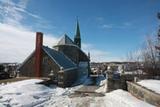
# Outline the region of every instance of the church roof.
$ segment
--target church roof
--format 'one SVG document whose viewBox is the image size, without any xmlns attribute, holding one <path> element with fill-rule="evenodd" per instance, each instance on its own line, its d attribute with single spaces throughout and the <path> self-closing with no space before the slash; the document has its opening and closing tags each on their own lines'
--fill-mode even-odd
<svg viewBox="0 0 160 107">
<path fill-rule="evenodd" d="M 43 46 L 43 49 L 48 55 L 59 67 L 63 67 L 63 69 L 76 68 L 76 64 L 73 62 L 66 56 L 62 53 L 60 52 L 45 46 Z"/>
<path fill-rule="evenodd" d="M 57 45 L 74 45 L 74 42 L 65 34 L 60 40 Z"/>
<path fill-rule="evenodd" d="M 55 62 L 61 69 L 61 67 L 65 70 L 72 69 L 73 68 L 77 68 L 76 64 L 73 62 L 66 56 L 61 52 L 57 51 L 46 46 L 43 46 L 42 48 L 45 53 L 50 57 L 53 62 Z M 26 65 L 26 63 L 29 59 L 35 55 L 35 49 L 26 59 L 21 65 L 18 69 L 20 69 L 25 63 Z"/>
</svg>

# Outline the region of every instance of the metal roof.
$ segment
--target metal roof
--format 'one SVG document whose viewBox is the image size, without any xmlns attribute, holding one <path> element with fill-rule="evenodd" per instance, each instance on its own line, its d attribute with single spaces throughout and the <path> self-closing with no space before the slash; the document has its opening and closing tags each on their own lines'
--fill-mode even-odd
<svg viewBox="0 0 160 107">
<path fill-rule="evenodd" d="M 75 68 L 77 67 L 75 63 L 70 60 L 69 58 L 62 53 L 58 51 L 57 51 L 54 49 L 48 48 L 50 47 L 43 46 L 43 50 L 50 56 L 48 57 L 52 57 L 51 58 L 58 66 L 64 68 L 62 69 Z"/>
<path fill-rule="evenodd" d="M 65 34 L 60 40 L 57 45 L 74 45 L 74 42 Z"/>
</svg>

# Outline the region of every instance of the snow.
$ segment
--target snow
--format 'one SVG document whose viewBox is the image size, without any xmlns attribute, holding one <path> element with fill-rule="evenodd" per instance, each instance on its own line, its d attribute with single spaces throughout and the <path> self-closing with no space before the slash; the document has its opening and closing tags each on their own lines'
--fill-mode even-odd
<svg viewBox="0 0 160 107">
<path fill-rule="evenodd" d="M 157 80 L 150 79 L 146 80 L 142 80 L 136 83 L 140 84 L 140 85 L 145 87 L 155 92 L 160 94 L 160 80 Z"/>
<path fill-rule="evenodd" d="M 13 107 L 16 106 L 14 107 L 19 107 L 23 105 L 24 106 L 29 106 L 27 107 L 32 106 L 38 104 L 45 101 L 49 96 L 49 94 L 45 94 L 51 91 L 50 90 L 50 89 L 45 86 L 39 84 L 35 84 L 37 83 L 42 81 L 43 80 L 35 79 L 29 79 L 31 80 L 26 80 L 13 83 L 12 83 L 5 85 L 1 85 L 0 88 L 0 103 L 4 104 L 2 105 L 10 106 L 12 105 Z"/>
<path fill-rule="evenodd" d="M 28 107 L 37 106 L 42 104 L 47 101 L 53 97 L 56 100 L 60 100 L 62 96 L 63 95 L 67 95 L 73 92 L 75 89 L 80 87 L 79 85 L 78 87 L 69 89 L 70 88 L 60 88 L 55 86 L 49 87 L 45 86 L 41 84 L 35 84 L 44 80 L 36 79 L 31 79 L 29 80 L 25 80 L 17 82 L 11 83 L 5 84 L 7 85 L 1 84 L 0 87 L 0 107 L 6 106 L 19 107 Z"/>
<path fill-rule="evenodd" d="M 138 70 L 126 71 L 125 70 L 124 74 L 145 74 L 142 70 L 138 69 Z"/>
<path fill-rule="evenodd" d="M 106 93 L 107 89 L 107 85 L 106 81 L 108 80 L 105 79 L 99 82 L 101 83 L 99 85 L 101 86 L 96 90 L 95 91 L 95 92 L 100 93 Z"/>
<path fill-rule="evenodd" d="M 25 80 L 13 83 L 9 83 L 5 85 L 0 85 L 0 107 L 11 107 L 9 106 L 16 107 L 85 107 L 118 107 L 144 107 L 153 107 L 153 106 L 134 97 L 129 93 L 126 91 L 120 90 L 116 90 L 109 93 L 104 93 L 105 96 L 101 97 L 95 96 L 87 96 L 83 97 L 81 96 L 71 97 L 68 95 L 73 94 L 78 89 L 84 86 L 82 85 L 81 85 L 69 88 L 62 88 L 55 86 L 48 87 L 41 84 L 36 84 L 44 80 L 36 79 L 31 79 L 29 80 Z M 100 83 L 100 87 L 97 92 L 103 92 L 103 89 L 104 91 L 106 85 L 105 80 Z"/>
<path fill-rule="evenodd" d="M 91 97 L 89 96 L 85 97 L 81 97 L 69 98 L 66 96 L 62 98 L 62 96 L 60 100 L 59 100 L 54 98 L 50 100 L 46 106 L 49 107 L 51 106 L 56 107 L 60 105 L 63 107 L 63 106 L 68 107 L 154 107 L 154 106 L 140 100 L 132 96 L 132 95 L 125 91 L 118 89 L 120 90 L 116 90 L 112 92 L 105 94 L 105 96 L 103 97 Z"/>
<path fill-rule="evenodd" d="M 140 100 L 134 97 L 129 93 L 126 91 L 124 91 L 120 89 L 113 91 L 109 93 L 106 93 L 105 98 L 104 96 L 104 101 L 106 105 L 106 107 L 118 107 L 116 106 L 121 107 L 154 107 L 154 106 Z"/>
</svg>

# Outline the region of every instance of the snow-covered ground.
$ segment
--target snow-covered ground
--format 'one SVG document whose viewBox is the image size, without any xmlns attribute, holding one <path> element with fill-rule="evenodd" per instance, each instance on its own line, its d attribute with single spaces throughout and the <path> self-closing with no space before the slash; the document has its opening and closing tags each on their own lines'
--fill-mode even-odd
<svg viewBox="0 0 160 107">
<path fill-rule="evenodd" d="M 31 79 L 29 80 L 25 80 L 13 83 L 9 83 L 6 85 L 0 85 L 0 107 L 2 106 L 7 107 L 46 107 L 153 107 L 153 106 L 134 97 L 132 95 L 125 91 L 121 90 L 116 90 L 109 93 L 106 93 L 105 96 L 101 97 L 90 96 L 82 97 L 81 96 L 71 97 L 69 95 L 79 88 L 83 86 L 81 85 L 70 88 L 60 88 L 55 86 L 49 87 L 45 86 L 41 84 L 35 84 L 42 81 L 43 80 L 38 79 Z M 101 90 L 100 88 L 99 92 Z"/>
<path fill-rule="evenodd" d="M 24 105 L 22 106 L 29 106 L 27 107 L 31 106 L 36 105 L 45 101 L 49 99 L 48 98 L 52 95 L 50 95 L 51 91 L 51 89 L 39 84 L 35 84 L 38 82 L 40 82 L 43 80 L 36 79 L 32 79 L 30 80 L 26 80 L 13 83 L 12 83 L 5 85 L 0 85 L 0 103 L 3 103 L 1 104 L 8 106 L 6 107 L 10 106 L 17 107 Z"/>
<path fill-rule="evenodd" d="M 137 83 L 155 92 L 160 94 L 160 80 L 154 80 L 151 79 L 147 80 L 142 80 L 138 82 Z"/>
<path fill-rule="evenodd" d="M 113 91 L 109 93 L 106 93 L 105 97 L 104 98 L 104 102 L 105 100 L 106 107 L 154 107 L 154 106 L 149 104 L 134 97 L 129 93 L 126 91 L 124 91 L 120 89 Z"/>
</svg>

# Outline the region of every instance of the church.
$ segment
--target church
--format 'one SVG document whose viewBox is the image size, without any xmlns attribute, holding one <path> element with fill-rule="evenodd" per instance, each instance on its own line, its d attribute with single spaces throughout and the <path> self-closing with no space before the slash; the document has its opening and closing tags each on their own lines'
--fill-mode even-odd
<svg viewBox="0 0 160 107">
<path fill-rule="evenodd" d="M 67 87 L 70 86 L 83 76 L 85 76 L 89 75 L 90 67 L 90 56 L 88 56 L 82 51 L 81 46 L 81 38 L 80 29 L 78 21 L 77 20 L 76 33 L 74 37 L 74 41 L 71 39 L 65 34 L 60 40 L 57 45 L 53 46 L 53 48 L 49 48 L 48 46 L 44 46 L 43 43 L 43 33 L 39 32 L 36 33 L 36 45 L 35 49 L 25 60 L 21 65 L 19 68 L 20 73 L 19 71 L 20 76 L 27 77 L 50 77 L 53 81 L 55 83 L 59 86 L 63 87 Z"/>
</svg>

